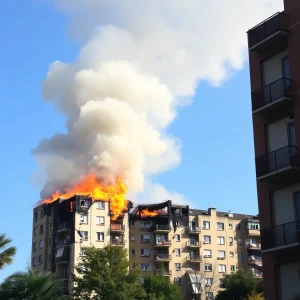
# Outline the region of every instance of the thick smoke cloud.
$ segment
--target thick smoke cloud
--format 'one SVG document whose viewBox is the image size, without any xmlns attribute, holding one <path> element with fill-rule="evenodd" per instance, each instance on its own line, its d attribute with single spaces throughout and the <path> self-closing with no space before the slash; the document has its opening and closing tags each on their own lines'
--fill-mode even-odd
<svg viewBox="0 0 300 300">
<path fill-rule="evenodd" d="M 143 190 L 144 178 L 173 168 L 180 163 L 180 141 L 168 135 L 167 129 L 174 119 L 179 106 L 189 103 L 194 94 L 199 80 L 205 80 L 214 85 L 218 86 L 227 78 L 232 70 L 241 69 L 245 60 L 246 30 L 274 12 L 281 9 L 281 0 L 229 0 L 225 1 L 177 0 L 148 1 L 132 0 L 59 0 L 53 1 L 57 9 L 71 15 L 71 21 L 69 31 L 74 38 L 84 44 L 74 63 L 65 63 L 58 61 L 51 64 L 47 77 L 42 84 L 44 99 L 56 105 L 66 117 L 67 134 L 56 134 L 52 138 L 42 140 L 33 152 L 46 175 L 47 181 L 42 192 L 42 197 L 47 196 L 55 190 L 70 185 L 89 173 L 93 172 L 105 182 L 112 183 L 118 174 L 122 176 L 132 194 Z"/>
</svg>

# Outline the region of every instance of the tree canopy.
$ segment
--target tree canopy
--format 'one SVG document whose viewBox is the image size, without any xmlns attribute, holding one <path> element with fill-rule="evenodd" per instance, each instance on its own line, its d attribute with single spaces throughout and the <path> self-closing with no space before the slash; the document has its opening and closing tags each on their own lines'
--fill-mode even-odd
<svg viewBox="0 0 300 300">
<path fill-rule="evenodd" d="M 236 273 L 230 274 L 225 275 L 222 279 L 220 286 L 223 290 L 218 293 L 216 300 L 242 300 L 246 299 L 252 292 L 261 293 L 263 292 L 263 284 L 262 279 L 254 277 L 252 274 L 242 270 L 238 270 Z"/>
<path fill-rule="evenodd" d="M 1 234 L 0 237 L 0 269 L 4 268 L 5 265 L 10 264 L 11 264 L 16 253 L 16 248 L 12 246 L 10 247 L 8 247 L 12 240 L 8 238 L 7 238 L 5 234 Z"/>
<path fill-rule="evenodd" d="M 75 268 L 78 274 L 74 274 L 73 277 L 75 283 L 74 294 L 74 299 L 87 300 L 133 300 L 145 296 L 144 290 L 141 284 L 140 271 L 136 269 L 130 269 L 126 251 L 123 247 L 113 246 L 107 246 L 102 249 L 98 249 L 93 247 L 84 248 L 85 252 L 85 255 L 81 257 L 79 264 Z"/>
</svg>

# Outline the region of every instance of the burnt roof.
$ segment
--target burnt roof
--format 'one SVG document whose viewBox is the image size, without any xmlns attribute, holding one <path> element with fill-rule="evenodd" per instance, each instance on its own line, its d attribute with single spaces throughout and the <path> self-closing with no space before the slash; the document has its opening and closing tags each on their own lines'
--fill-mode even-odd
<svg viewBox="0 0 300 300">
<path fill-rule="evenodd" d="M 217 211 L 216 213 L 217 217 L 228 217 L 229 214 L 232 214 L 232 218 L 231 216 L 230 219 L 238 220 L 251 219 L 255 220 L 259 220 L 257 216 L 258 215 L 250 215 L 238 213 L 228 212 L 223 212 Z M 210 215 L 208 210 L 202 210 L 190 208 L 190 215 Z"/>
</svg>

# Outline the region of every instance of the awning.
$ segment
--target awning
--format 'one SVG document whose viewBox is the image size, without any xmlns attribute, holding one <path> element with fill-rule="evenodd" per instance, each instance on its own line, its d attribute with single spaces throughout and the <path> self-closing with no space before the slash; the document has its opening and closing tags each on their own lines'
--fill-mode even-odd
<svg viewBox="0 0 300 300">
<path fill-rule="evenodd" d="M 198 274 L 189 274 L 190 281 L 193 289 L 193 293 L 196 294 L 200 294 L 201 292 L 201 276 Z"/>
</svg>

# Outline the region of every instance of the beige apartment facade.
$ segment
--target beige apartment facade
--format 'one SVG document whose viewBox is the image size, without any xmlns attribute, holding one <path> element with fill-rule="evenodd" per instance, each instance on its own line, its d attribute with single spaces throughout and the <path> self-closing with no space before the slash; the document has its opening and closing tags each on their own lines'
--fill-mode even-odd
<svg viewBox="0 0 300 300">
<path fill-rule="evenodd" d="M 125 247 L 128 251 L 129 259 L 131 268 L 140 268 L 142 278 L 161 273 L 179 286 L 184 294 L 184 299 L 194 299 L 204 285 L 208 300 L 216 295 L 219 288 L 220 279 L 226 274 L 233 272 L 240 268 L 248 270 L 257 276 L 262 276 L 261 265 L 259 220 L 256 216 L 219 212 L 212 208 L 205 210 L 191 209 L 187 206 L 175 205 L 168 201 L 157 204 L 139 205 L 133 209 L 130 213 L 126 212 L 115 220 L 110 213 L 109 202 L 93 201 L 87 197 L 77 195 L 69 199 L 56 201 L 47 205 L 43 204 L 35 208 L 33 215 L 32 266 L 39 271 L 51 271 L 64 280 L 64 294 L 69 294 L 74 286 L 69 275 L 74 272 L 74 267 L 84 253 L 83 247 L 90 246 L 102 248 L 108 244 Z"/>
</svg>

